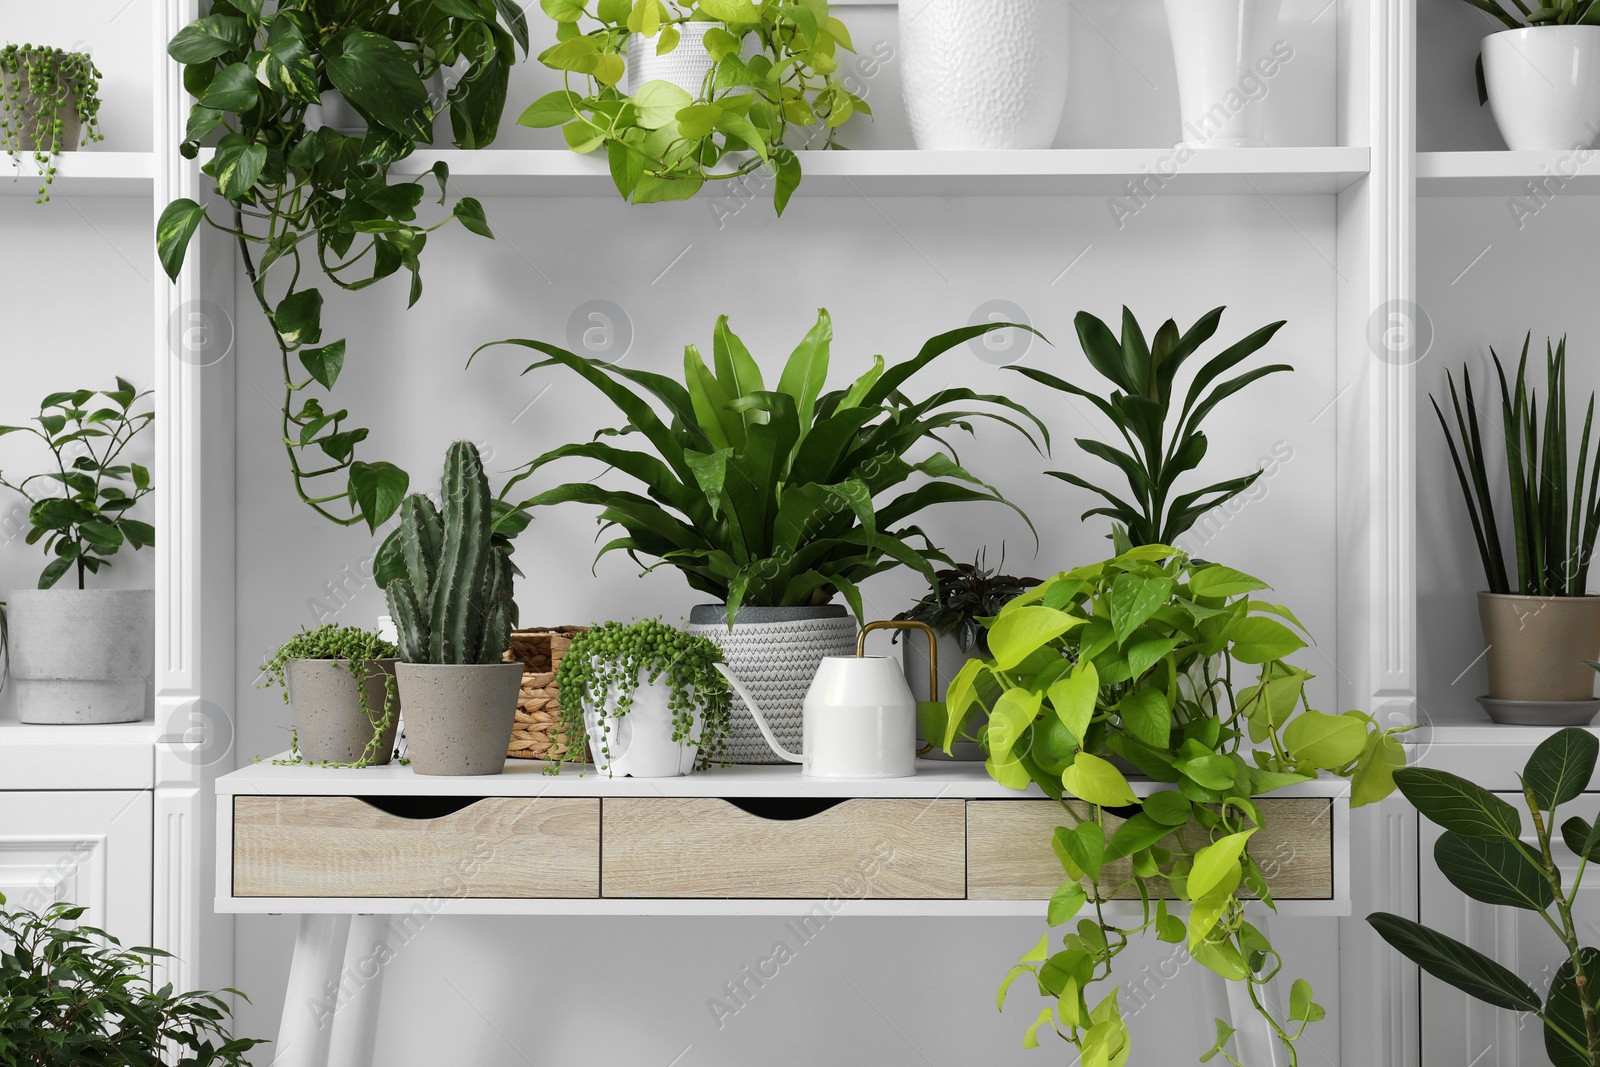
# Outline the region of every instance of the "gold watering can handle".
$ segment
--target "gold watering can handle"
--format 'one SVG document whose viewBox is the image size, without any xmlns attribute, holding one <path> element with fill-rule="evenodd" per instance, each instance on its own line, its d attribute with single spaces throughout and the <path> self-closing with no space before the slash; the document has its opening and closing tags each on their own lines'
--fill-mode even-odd
<svg viewBox="0 0 1600 1067">
<path fill-rule="evenodd" d="M 930 667 L 929 688 L 929 701 L 939 700 L 937 636 L 934 630 L 926 623 L 912 620 L 885 620 L 871 622 L 861 628 L 858 638 L 856 654 L 858 658 L 865 656 L 865 646 L 868 633 L 878 629 L 909 630 L 914 629 L 921 630 L 928 638 Z"/>
</svg>

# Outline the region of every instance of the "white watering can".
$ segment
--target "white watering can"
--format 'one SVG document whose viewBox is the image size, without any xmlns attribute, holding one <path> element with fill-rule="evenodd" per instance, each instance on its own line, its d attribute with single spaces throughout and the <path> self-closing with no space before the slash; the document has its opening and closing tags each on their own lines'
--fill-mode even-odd
<svg viewBox="0 0 1600 1067">
<path fill-rule="evenodd" d="M 898 659 L 864 655 L 866 637 L 873 629 L 921 629 L 930 641 L 930 694 L 937 692 L 937 639 L 929 625 L 915 621 L 897 620 L 868 623 L 859 633 L 856 656 L 824 656 L 803 703 L 804 755 L 790 752 L 779 743 L 746 686 L 722 663 L 715 664 L 748 708 L 767 743 L 782 759 L 802 765 L 802 774 L 813 777 L 862 779 L 907 777 L 915 774 L 917 722 L 916 704 Z"/>
</svg>

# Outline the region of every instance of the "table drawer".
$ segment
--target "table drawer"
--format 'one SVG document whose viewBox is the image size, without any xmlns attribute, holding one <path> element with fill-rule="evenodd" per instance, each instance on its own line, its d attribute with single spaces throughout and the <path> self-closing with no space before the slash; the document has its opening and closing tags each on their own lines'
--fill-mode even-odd
<svg viewBox="0 0 1600 1067">
<path fill-rule="evenodd" d="M 369 798 L 330 796 L 238 796 L 234 798 L 233 853 L 233 895 L 237 897 L 540 898 L 590 898 L 599 896 L 599 800 L 592 798 Z"/>
<path fill-rule="evenodd" d="M 960 800 L 893 799 L 851 799 L 836 803 L 796 800 L 735 800 L 660 797 L 644 799 L 604 799 L 602 896 L 621 898 L 963 899 L 965 892 L 965 803 Z"/>
<path fill-rule="evenodd" d="M 1050 800 L 967 801 L 967 861 L 969 898 L 983 900 L 1047 900 L 1065 877 L 1051 844 L 1054 827 L 1068 822 L 1058 803 Z M 1260 865 L 1276 900 L 1327 900 L 1334 896 L 1332 801 L 1326 798 L 1267 798 L 1256 800 L 1266 825 L 1250 840 L 1249 853 Z M 1125 876 L 1127 861 L 1106 864 L 1103 882 Z M 1118 896 L 1136 899 L 1138 891 L 1130 885 Z M 1107 815 L 1108 827 L 1113 830 L 1121 821 Z"/>
</svg>

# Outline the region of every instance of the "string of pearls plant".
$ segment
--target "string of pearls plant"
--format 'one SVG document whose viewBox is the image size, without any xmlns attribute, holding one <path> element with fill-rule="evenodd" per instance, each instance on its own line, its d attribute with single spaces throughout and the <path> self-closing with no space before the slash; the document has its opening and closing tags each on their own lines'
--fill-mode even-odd
<svg viewBox="0 0 1600 1067">
<path fill-rule="evenodd" d="M 340 661 L 355 681 L 362 711 L 374 730 L 359 759 L 349 764 L 321 761 L 318 766 L 368 767 L 382 755 L 385 733 L 394 722 L 398 700 L 395 676 L 384 671 L 385 695 L 383 708 L 375 710 L 368 703 L 365 682 L 375 671 L 381 671 L 378 661 L 399 656 L 398 647 L 374 633 L 357 627 L 330 623 L 309 631 L 302 631 L 283 644 L 261 668 L 267 677 L 257 688 L 265 688 L 275 685 L 282 689 L 284 704 L 291 703 L 285 671 L 289 661 L 299 659 Z M 279 766 L 305 763 L 298 747 L 298 738 L 291 727 L 291 755 L 289 759 L 271 761 Z"/>
<path fill-rule="evenodd" d="M 673 727 L 672 741 L 698 747 L 697 770 L 723 761 L 731 723 L 731 691 L 714 664 L 724 661 L 720 647 L 704 637 L 688 634 L 657 619 L 644 619 L 628 624 L 611 621 L 576 636 L 558 668 L 556 681 L 561 695 L 561 725 L 567 737 L 575 739 L 549 771 L 558 774 L 561 761 L 583 761 L 584 707 L 596 710 L 600 736 L 589 739 L 604 759 L 610 761 L 611 720 L 623 718 L 631 710 L 637 686 L 666 679 Z M 692 734 L 697 709 L 705 720 L 698 741 Z"/>
<path fill-rule="evenodd" d="M 100 74 L 89 55 L 24 44 L 0 48 L 0 144 L 15 163 L 20 152 L 30 152 L 44 178 L 36 202 L 46 203 L 56 170 L 53 159 L 60 151 L 78 146 L 63 142 L 67 129 L 66 115 L 75 116 L 82 132 L 82 143 L 103 140 L 98 124 Z"/>
</svg>

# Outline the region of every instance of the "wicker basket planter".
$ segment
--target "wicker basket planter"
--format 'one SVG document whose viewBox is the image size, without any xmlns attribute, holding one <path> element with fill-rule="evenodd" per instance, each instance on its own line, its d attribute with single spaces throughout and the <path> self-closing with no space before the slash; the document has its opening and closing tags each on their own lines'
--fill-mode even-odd
<svg viewBox="0 0 1600 1067">
<path fill-rule="evenodd" d="M 507 754 L 510 758 L 552 760 L 567 752 L 570 740 L 561 733 L 560 708 L 555 673 L 574 636 L 588 628 L 576 626 L 563 626 L 547 629 L 514 632 L 505 658 L 507 662 L 521 662 L 524 668 L 515 721 Z"/>
</svg>

